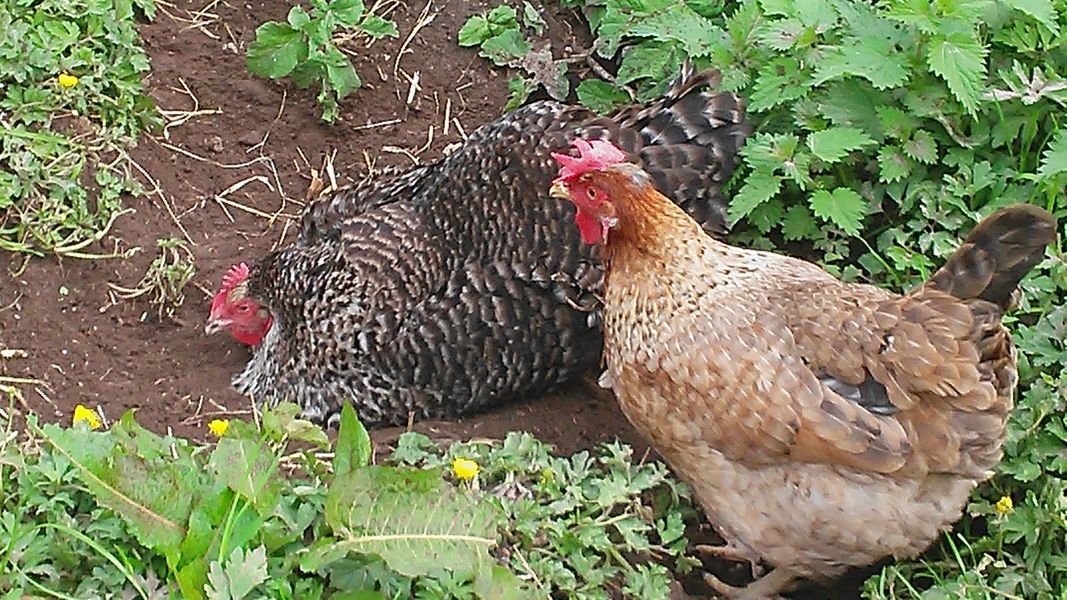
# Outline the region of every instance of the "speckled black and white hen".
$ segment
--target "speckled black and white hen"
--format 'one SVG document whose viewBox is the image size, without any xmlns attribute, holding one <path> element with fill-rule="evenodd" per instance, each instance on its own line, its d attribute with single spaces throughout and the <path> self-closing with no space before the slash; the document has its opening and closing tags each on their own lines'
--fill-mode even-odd
<svg viewBox="0 0 1067 600">
<path fill-rule="evenodd" d="M 748 134 L 743 101 L 733 94 L 714 92 L 720 77 L 714 70 L 696 73 L 686 67 L 660 98 L 600 118 L 583 108 L 549 101 L 532 103 L 476 130 L 458 149 L 437 162 L 324 196 L 306 208 L 298 240 L 248 266 L 238 265 L 228 273 L 213 303 L 207 332 L 229 330 L 237 340 L 255 346 L 254 356 L 234 381 L 236 388 L 260 401 L 293 401 L 303 407 L 306 418 L 332 423 L 344 401 L 352 401 L 367 426 L 383 426 L 417 418 L 440 418 L 477 411 L 513 398 L 540 393 L 598 363 L 602 342 L 599 314 L 603 268 L 591 248 L 580 243 L 570 203 L 550 200 L 547 193 L 558 168 L 549 153 L 568 151 L 573 138 L 610 139 L 650 173 L 659 188 L 667 191 L 712 234 L 725 233 L 726 204 L 718 189 L 734 169 L 736 154 Z"/>
</svg>

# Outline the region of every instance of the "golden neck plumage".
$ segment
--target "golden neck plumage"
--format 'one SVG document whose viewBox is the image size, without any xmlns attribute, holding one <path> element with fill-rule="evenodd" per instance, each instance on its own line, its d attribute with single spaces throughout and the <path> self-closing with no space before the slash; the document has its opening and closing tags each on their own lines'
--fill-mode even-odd
<svg viewBox="0 0 1067 600">
<path fill-rule="evenodd" d="M 700 225 L 682 209 L 647 182 L 642 185 L 635 181 L 629 174 L 609 169 L 600 174 L 598 184 L 608 192 L 617 222 L 611 229 L 604 244 L 604 257 L 610 262 L 614 255 L 635 252 L 640 254 L 653 255 L 666 260 L 691 256 L 692 250 L 691 241 L 707 236 Z"/>
</svg>

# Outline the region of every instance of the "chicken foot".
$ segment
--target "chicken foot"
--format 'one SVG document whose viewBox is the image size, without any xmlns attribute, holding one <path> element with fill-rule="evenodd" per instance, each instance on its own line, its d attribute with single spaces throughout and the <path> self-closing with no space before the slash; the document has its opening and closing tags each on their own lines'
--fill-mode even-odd
<svg viewBox="0 0 1067 600">
<path fill-rule="evenodd" d="M 722 581 L 710 573 L 704 573 L 703 580 L 717 593 L 724 598 L 731 600 L 768 600 L 781 598 L 780 594 L 788 589 L 790 585 L 798 576 L 790 571 L 780 568 L 776 568 L 768 574 L 743 587 L 732 586 Z"/>
<path fill-rule="evenodd" d="M 763 575 L 764 569 L 760 563 L 760 556 L 746 546 L 733 540 L 729 540 L 725 545 L 716 546 L 701 544 L 696 545 L 694 549 L 703 555 L 715 557 L 715 558 L 732 562 L 749 563 L 753 578 L 758 579 Z"/>
</svg>

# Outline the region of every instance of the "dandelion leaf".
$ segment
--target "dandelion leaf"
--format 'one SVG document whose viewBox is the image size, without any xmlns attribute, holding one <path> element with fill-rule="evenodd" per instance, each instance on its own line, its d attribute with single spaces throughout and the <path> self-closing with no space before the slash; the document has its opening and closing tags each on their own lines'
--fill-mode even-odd
<svg viewBox="0 0 1067 600">
<path fill-rule="evenodd" d="M 266 517 L 272 513 L 280 497 L 281 485 L 278 474 L 277 456 L 264 444 L 256 440 L 225 437 L 220 440 L 210 460 L 209 466 L 228 487 L 250 501 L 260 515 Z"/>
<path fill-rule="evenodd" d="M 497 510 L 487 499 L 457 490 L 444 481 L 440 471 L 387 467 L 366 467 L 334 479 L 327 494 L 325 516 L 337 539 L 336 546 L 320 545 L 315 550 L 325 556 L 336 556 L 337 549 L 381 557 L 391 568 L 404 575 L 414 577 L 447 570 L 463 577 L 489 577 L 493 563 L 488 550 L 496 544 Z"/>
<path fill-rule="evenodd" d="M 63 429 L 54 425 L 44 425 L 41 432 L 57 451 L 71 461 L 80 478 L 99 503 L 112 510 L 126 521 L 139 541 L 165 555 L 176 557 L 178 548 L 185 536 L 189 516 L 206 483 L 201 469 L 194 463 L 187 445 L 166 440 L 138 426 L 131 410 L 109 431 L 93 432 L 80 428 Z"/>
</svg>

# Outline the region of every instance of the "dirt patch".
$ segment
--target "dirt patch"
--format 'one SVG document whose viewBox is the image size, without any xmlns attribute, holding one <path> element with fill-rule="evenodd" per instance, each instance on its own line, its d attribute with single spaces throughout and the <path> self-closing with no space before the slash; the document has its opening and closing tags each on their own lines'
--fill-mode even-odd
<svg viewBox="0 0 1067 600">
<path fill-rule="evenodd" d="M 263 20 L 283 20 L 291 4 L 282 0 L 236 4 L 179 1 L 162 5 L 157 20 L 140 28 L 153 64 L 147 87 L 159 106 L 180 122 L 142 141 L 132 152 L 151 195 L 127 203 L 135 212 L 120 218 L 111 232 L 121 250 L 144 249 L 123 260 L 78 261 L 0 256 L 0 349 L 22 350 L 0 360 L 0 375 L 23 379 L 24 404 L 47 420 L 68 420 L 77 402 L 99 408 L 108 420 L 137 408 L 139 422 L 153 430 L 204 439 L 206 421 L 219 416 L 248 415 L 250 404 L 230 388 L 230 377 L 241 369 L 250 353 L 224 336 L 208 337 L 203 332 L 211 291 L 230 264 L 254 258 L 291 239 L 311 175 L 329 156 L 339 185 L 364 177 L 375 167 L 410 164 L 435 160 L 448 145 L 499 115 L 506 98 L 506 78 L 470 51 L 456 46 L 455 34 L 468 17 L 496 2 L 435 1 L 428 13 L 423 2 L 400 5 L 389 15 L 398 22 L 401 39 L 377 41 L 353 59 L 365 86 L 342 103 L 341 118 L 332 125 L 321 122 L 313 92 L 252 77 L 244 66 L 244 52 Z M 542 399 L 532 399 L 483 415 L 446 422 L 418 422 L 414 428 L 441 440 L 498 437 L 511 430 L 527 430 L 568 453 L 617 438 L 636 446 L 639 456 L 646 448 L 609 397 L 587 381 Z M 145 273 L 160 238 L 186 239 L 199 269 L 174 320 L 160 321 L 144 300 L 114 301 L 108 283 L 131 286 Z M 573 18 L 559 12 L 549 15 L 556 35 L 573 27 Z M 374 432 L 376 442 L 387 446 L 403 429 L 395 428 Z M 407 103 L 410 79 L 418 70 L 420 80 L 412 104 Z M 406 44 L 415 24 L 431 15 L 434 19 Z M 839 597 L 856 597 L 852 585 Z M 112 251 L 111 241 L 97 251 Z M 445 131 L 445 111 L 452 119 Z M 571 29 L 561 39 L 574 39 Z"/>
</svg>

